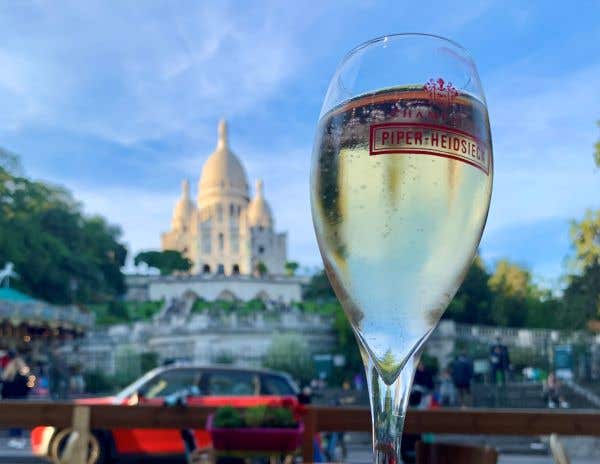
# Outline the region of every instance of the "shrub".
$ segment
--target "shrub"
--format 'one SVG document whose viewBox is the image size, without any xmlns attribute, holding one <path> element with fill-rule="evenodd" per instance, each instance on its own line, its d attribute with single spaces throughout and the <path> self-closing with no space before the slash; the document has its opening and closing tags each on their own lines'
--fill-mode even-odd
<svg viewBox="0 0 600 464">
<path fill-rule="evenodd" d="M 275 370 L 283 371 L 288 373 L 298 381 L 303 384 L 308 383 L 315 376 L 314 366 L 309 347 L 304 338 L 298 335 L 279 334 L 275 336 L 263 360 L 263 366 Z"/>
<path fill-rule="evenodd" d="M 257 428 L 261 427 L 268 428 L 295 428 L 297 423 L 291 410 L 283 407 L 269 407 L 265 405 L 260 405 L 245 409 L 242 414 L 238 409 L 228 406 L 217 409 L 214 419 L 214 426 L 218 428 Z"/>
<path fill-rule="evenodd" d="M 218 409 L 217 410 L 214 417 L 214 426 L 218 428 L 239 428 L 244 426 L 244 421 L 238 409 L 230 406 L 226 406 Z"/>
<path fill-rule="evenodd" d="M 86 388 L 86 392 L 95 394 L 102 393 L 110 393 L 115 390 L 115 386 L 111 378 L 103 372 L 99 370 L 94 370 L 83 373 Z"/>
</svg>

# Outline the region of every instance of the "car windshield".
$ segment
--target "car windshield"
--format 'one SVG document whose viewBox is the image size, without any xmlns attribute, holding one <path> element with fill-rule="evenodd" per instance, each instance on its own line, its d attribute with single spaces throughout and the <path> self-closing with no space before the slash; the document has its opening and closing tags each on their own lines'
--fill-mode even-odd
<svg viewBox="0 0 600 464">
<path fill-rule="evenodd" d="M 263 375 L 262 380 L 262 389 L 261 393 L 265 395 L 272 395 L 287 396 L 296 394 L 294 387 L 286 378 L 280 376 L 272 375 Z"/>
<path fill-rule="evenodd" d="M 157 368 L 148 372 L 140 378 L 129 385 L 119 392 L 115 397 L 118 401 L 122 401 L 130 397 L 134 394 L 138 392 L 142 387 L 145 384 L 157 375 Z"/>
<path fill-rule="evenodd" d="M 145 390 L 145 396 L 149 398 L 166 395 L 174 389 L 188 387 L 193 385 L 199 386 L 199 370 L 191 381 L 179 379 L 171 379 L 170 376 L 179 373 L 176 377 L 190 377 L 183 374 L 190 369 L 153 369 L 115 395 L 117 403 L 125 400 L 141 390 Z M 211 395 L 253 395 L 258 393 L 258 375 L 250 372 L 238 371 L 218 370 L 208 369 L 203 391 Z M 288 377 L 267 373 L 262 375 L 260 381 L 262 385 L 261 394 L 272 395 L 295 395 L 299 390 L 295 383 Z"/>
</svg>

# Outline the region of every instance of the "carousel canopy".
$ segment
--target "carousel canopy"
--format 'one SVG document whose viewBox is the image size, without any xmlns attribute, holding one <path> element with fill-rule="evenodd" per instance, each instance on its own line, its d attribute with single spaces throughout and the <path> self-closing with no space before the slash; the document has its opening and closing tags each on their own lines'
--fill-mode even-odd
<svg viewBox="0 0 600 464">
<path fill-rule="evenodd" d="M 10 288 L 2 287 L 4 288 L 0 288 L 0 301 L 17 302 L 30 302 L 35 300 L 33 298 L 17 290 Z"/>
<path fill-rule="evenodd" d="M 17 326 L 23 324 L 35 327 L 48 327 L 70 329 L 78 331 L 83 331 L 92 327 L 94 323 L 94 315 L 82 311 L 77 307 L 72 305 L 68 306 L 63 306 L 53 305 L 33 298 L 15 289 L 6 287 L 0 287 L 0 322 L 7 322 L 13 326 Z"/>
</svg>

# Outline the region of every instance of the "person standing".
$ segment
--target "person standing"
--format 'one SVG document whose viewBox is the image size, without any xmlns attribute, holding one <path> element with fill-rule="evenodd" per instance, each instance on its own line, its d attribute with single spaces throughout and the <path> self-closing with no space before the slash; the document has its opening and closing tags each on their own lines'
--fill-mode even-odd
<svg viewBox="0 0 600 464">
<path fill-rule="evenodd" d="M 69 387 L 70 383 L 69 378 L 69 368 L 58 348 L 59 347 L 54 346 L 50 353 L 49 360 L 49 389 L 52 400 L 64 400 L 68 398 L 69 394 Z"/>
<path fill-rule="evenodd" d="M 16 400 L 22 400 L 26 398 L 30 390 L 29 381 L 30 370 L 25 362 L 17 352 L 13 350 L 9 350 L 8 355 L 9 360 L 1 375 L 2 383 L 1 393 L 3 399 Z M 9 440 L 8 445 L 14 448 L 23 449 L 26 445 L 22 429 L 18 428 L 11 428 L 9 431 Z"/>
<path fill-rule="evenodd" d="M 509 352 L 507 346 L 503 344 L 501 338 L 497 336 L 496 342 L 490 349 L 490 356 L 491 378 L 492 384 L 505 385 L 507 380 L 506 377 L 510 364 Z"/>
<path fill-rule="evenodd" d="M 69 381 L 69 392 L 71 396 L 76 395 L 74 396 L 81 395 L 85 392 L 85 380 L 83 376 L 83 370 L 81 364 L 76 364 L 70 369 L 71 375 Z"/>
<path fill-rule="evenodd" d="M 473 362 L 466 352 L 462 352 L 455 360 L 452 367 L 452 378 L 455 386 L 458 392 L 460 406 L 465 407 L 470 404 L 471 390 L 471 383 L 473 376 Z"/>
<path fill-rule="evenodd" d="M 442 373 L 441 378 L 439 390 L 440 402 L 441 406 L 448 407 L 454 406 L 457 401 L 457 393 L 456 388 L 452 379 L 451 373 L 450 369 L 445 369 Z"/>
<path fill-rule="evenodd" d="M 419 361 L 415 373 L 414 377 L 413 386 L 421 389 L 421 392 L 424 396 L 432 393 L 435 387 L 432 373 L 425 365 L 422 361 Z"/>
</svg>

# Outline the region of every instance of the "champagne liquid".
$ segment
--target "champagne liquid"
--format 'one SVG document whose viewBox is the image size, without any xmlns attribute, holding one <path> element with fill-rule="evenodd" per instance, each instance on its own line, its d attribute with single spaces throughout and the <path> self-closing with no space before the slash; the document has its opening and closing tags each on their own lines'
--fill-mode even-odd
<svg viewBox="0 0 600 464">
<path fill-rule="evenodd" d="M 492 186 L 491 138 L 486 108 L 481 102 L 465 94 L 459 94 L 450 100 L 434 100 L 424 89 L 396 88 L 358 97 L 324 115 L 320 120 L 315 144 L 311 177 L 312 213 L 319 245 L 327 273 L 356 333 L 364 355 L 369 352 L 383 380 L 389 385 L 394 381 L 407 359 L 427 338 L 460 285 L 477 249 L 488 212 Z M 392 153 L 373 153 L 373 146 L 383 143 Z M 401 123 L 388 130 L 386 126 L 374 135 L 373 125 Z"/>
</svg>

